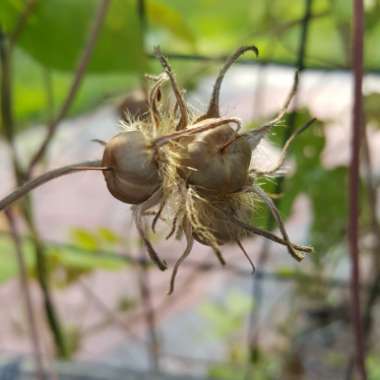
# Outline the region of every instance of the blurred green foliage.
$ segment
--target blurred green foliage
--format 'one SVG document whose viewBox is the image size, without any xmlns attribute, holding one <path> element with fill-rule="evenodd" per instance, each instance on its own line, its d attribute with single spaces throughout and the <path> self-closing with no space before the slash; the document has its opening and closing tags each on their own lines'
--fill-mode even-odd
<svg viewBox="0 0 380 380">
<path fill-rule="evenodd" d="M 326 142 L 326 124 L 322 121 L 316 121 L 305 131 L 296 137 L 289 150 L 288 155 L 289 160 L 294 162 L 295 168 L 287 173 L 283 188 L 279 190 L 273 178 L 260 178 L 260 183 L 267 192 L 275 196 L 281 214 L 285 220 L 291 215 L 295 199 L 301 195 L 306 195 L 311 205 L 311 222 L 309 234 L 310 244 L 314 247 L 317 254 L 312 255 L 316 262 L 323 258 L 326 254 L 344 241 L 346 234 L 348 205 L 347 192 L 342 190 L 347 188 L 348 174 L 348 166 L 341 166 L 326 168 L 322 162 L 322 155 Z M 312 117 L 308 110 L 302 109 L 293 114 L 289 113 L 284 119 L 284 127 L 279 126 L 270 134 L 269 138 L 274 145 L 279 148 L 285 144 L 290 120 L 295 120 L 294 131 L 307 123 Z M 254 217 L 255 223 L 263 227 L 274 226 L 271 222 L 272 217 L 263 204 L 259 212 Z M 368 224 L 368 209 L 365 198 L 364 184 L 361 184 L 361 194 L 362 210 L 361 217 L 363 225 Z"/>
<path fill-rule="evenodd" d="M 291 64 L 295 62 L 305 1 L 301 0 L 286 2 L 280 0 L 262 1 L 240 0 L 232 2 L 228 0 L 195 0 L 191 2 L 167 0 L 146 0 L 146 18 L 148 26 L 143 37 L 137 9 L 137 0 L 113 0 L 95 48 L 83 85 L 71 111 L 72 114 L 89 109 L 107 97 L 127 90 L 137 85 L 140 74 L 151 70 L 143 48 L 150 52 L 153 46 L 159 44 L 164 51 L 186 53 L 199 53 L 208 55 L 225 54 L 242 44 L 253 43 L 259 47 L 260 59 Z M 30 120 L 44 121 L 51 116 L 63 100 L 72 78 L 72 74 L 87 38 L 98 0 L 40 0 L 20 36 L 14 59 L 14 97 L 17 126 L 24 125 Z M 351 2 L 347 0 L 314 0 L 306 58 L 306 65 L 332 68 L 349 67 L 349 37 L 351 25 Z M 366 68 L 378 69 L 380 58 L 380 49 L 377 44 L 380 34 L 379 14 L 380 0 L 366 1 Z M 25 6 L 25 0 L 2 0 L 0 4 L 0 28 L 6 32 L 11 33 Z M 49 104 L 47 92 L 49 76 L 52 89 L 53 107 Z M 186 66 L 180 65 L 181 71 L 187 71 Z"/>
<path fill-rule="evenodd" d="M 380 93 L 376 92 L 373 92 L 366 95 L 363 100 L 364 102 L 364 113 L 366 118 L 366 122 L 371 123 L 375 126 L 378 127 L 380 126 L 380 106 L 379 108 L 380 100 Z"/>
<path fill-rule="evenodd" d="M 114 249 L 121 243 L 121 239 L 110 230 L 104 227 L 101 227 L 94 231 L 90 231 L 79 227 L 72 230 L 71 237 L 72 244 L 63 245 L 55 244 L 47 244 L 47 262 L 48 270 L 51 275 L 53 285 L 60 287 L 68 286 L 77 280 L 83 275 L 96 270 L 116 271 L 126 267 L 124 262 L 99 254 L 99 250 Z M 0 270 L 0 284 L 18 275 L 18 268 L 12 240 L 9 236 L 3 233 L 0 237 L 0 257 L 1 261 Z M 29 272 L 32 277 L 35 277 L 35 263 L 33 247 L 29 239 L 24 239 L 22 247 Z"/>
<path fill-rule="evenodd" d="M 17 43 L 23 49 L 44 66 L 54 70 L 73 71 L 88 37 L 88 32 L 94 17 L 96 7 L 99 2 L 95 0 L 50 0 L 38 1 Z M 144 72 L 146 67 L 142 46 L 142 36 L 136 10 L 135 0 L 115 0 L 112 1 L 100 33 L 87 70 L 89 72 L 105 73 L 119 71 L 123 72 L 127 71 Z M 0 11 L 1 16 L 0 21 L 6 32 L 12 32 L 18 20 L 20 12 L 24 6 L 25 2 L 21 0 L 7 0 L 1 2 Z"/>
<path fill-rule="evenodd" d="M 225 362 L 210 365 L 207 376 L 211 379 L 225 380 L 240 379 L 244 379 L 246 374 L 246 346 L 242 345 L 241 336 L 244 332 L 242 330 L 252 305 L 252 299 L 250 295 L 237 290 L 230 290 L 223 300 L 203 304 L 200 311 L 202 315 L 209 324 L 208 333 L 204 338 L 209 339 L 217 338 L 226 342 L 226 355 Z M 278 378 L 279 374 L 280 364 L 279 360 L 272 360 L 270 356 L 261 351 L 256 353 L 255 362 L 255 370 L 253 379 L 261 380 L 274 378 Z"/>
<path fill-rule="evenodd" d="M 30 56 L 18 48 L 15 52 L 13 61 L 14 65 L 13 92 L 14 111 L 17 123 L 15 128 L 19 131 L 28 126 L 32 122 L 49 120 L 55 114 L 65 98 L 73 77 L 72 73 L 52 70 L 42 66 Z M 94 74 L 86 76 L 75 101 L 69 112 L 69 116 L 84 112 L 94 108 L 99 103 L 106 100 L 115 94 L 121 93 L 127 89 L 137 85 L 139 79 L 134 76 L 123 74 L 111 73 L 109 74 Z"/>
<path fill-rule="evenodd" d="M 236 326 L 242 326 L 251 306 L 251 300 L 249 296 L 236 290 L 228 293 L 223 301 L 219 302 L 203 304 L 200 311 L 203 317 L 205 317 L 212 325 L 211 334 L 215 334 L 217 336 L 228 336 L 232 334 L 236 331 Z"/>
<path fill-rule="evenodd" d="M 368 380 L 376 380 L 380 379 L 380 364 L 379 355 L 373 354 L 368 356 L 366 363 L 368 371 Z"/>
</svg>

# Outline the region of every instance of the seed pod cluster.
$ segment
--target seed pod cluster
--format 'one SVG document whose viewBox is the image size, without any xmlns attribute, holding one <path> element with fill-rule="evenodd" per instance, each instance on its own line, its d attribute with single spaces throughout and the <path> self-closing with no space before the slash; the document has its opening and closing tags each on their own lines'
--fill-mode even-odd
<svg viewBox="0 0 380 380">
<path fill-rule="evenodd" d="M 103 166 L 110 167 L 109 171 L 104 172 L 108 188 L 115 197 L 124 202 L 134 204 L 134 212 L 136 224 L 150 255 L 162 270 L 166 268 L 166 263 L 161 260 L 149 241 L 146 214 L 153 209 L 152 231 L 161 219 L 165 209 L 169 209 L 169 223 L 172 229 L 168 236 L 184 234 L 186 241 L 186 248 L 174 267 L 171 283 L 170 292 L 174 290 L 174 282 L 179 266 L 191 251 L 194 240 L 211 247 L 224 265 L 224 259 L 220 252 L 220 246 L 228 242 L 236 242 L 249 259 L 241 243 L 242 238 L 252 234 L 260 234 L 287 246 L 290 254 L 297 260 L 302 260 L 305 252 L 311 252 L 311 248 L 295 245 L 291 243 L 275 205 L 270 198 L 257 184 L 258 177 L 275 173 L 283 163 L 287 147 L 296 134 L 293 135 L 284 148 L 281 158 L 276 166 L 270 170 L 260 171 L 251 168 L 251 160 L 252 152 L 260 141 L 283 116 L 294 93 L 293 88 L 282 111 L 275 119 L 262 127 L 246 133 L 239 133 L 241 123 L 237 117 L 221 117 L 219 109 L 219 98 L 222 81 L 230 66 L 244 53 L 248 51 L 258 52 L 255 46 L 240 47 L 225 63 L 216 79 L 207 111 L 200 115 L 195 115 L 190 112 L 167 59 L 157 49 L 156 53 L 163 67 L 164 71 L 157 79 L 149 94 L 149 118 L 143 122 L 135 123 L 132 129 L 117 135 L 106 144 L 103 159 Z M 281 238 L 252 226 L 250 222 L 255 205 L 259 200 L 268 206 L 280 228 L 282 234 Z M 170 82 L 175 101 L 172 111 L 161 112 L 158 99 L 161 87 L 166 80 Z"/>
<path fill-rule="evenodd" d="M 153 82 L 147 97 L 147 112 L 140 111 L 140 116 L 123 122 L 123 130 L 105 143 L 102 161 L 88 162 L 63 167 L 44 174 L 30 181 L 0 201 L 0 211 L 34 188 L 54 178 L 79 170 L 99 170 L 103 172 L 107 187 L 113 196 L 124 203 L 132 204 L 135 224 L 151 258 L 162 271 L 168 267 L 154 249 L 149 238 L 150 229 L 154 233 L 157 223 L 164 221 L 171 228 L 167 238 L 184 234 L 186 241 L 185 249 L 174 265 L 170 285 L 170 294 L 174 289 L 175 278 L 181 264 L 191 252 L 194 240 L 211 247 L 221 263 L 226 264 L 219 247 L 228 242 L 237 243 L 255 270 L 254 266 L 241 242 L 246 236 L 259 235 L 286 246 L 290 254 L 298 261 L 303 260 L 304 254 L 313 251 L 310 247 L 296 245 L 290 241 L 279 213 L 272 200 L 258 185 L 258 178 L 276 173 L 283 164 L 288 146 L 296 136 L 311 124 L 312 120 L 290 137 L 283 148 L 280 158 L 274 167 L 268 170 L 260 170 L 251 166 L 252 152 L 261 140 L 283 117 L 294 94 L 297 82 L 297 74 L 291 92 L 277 117 L 263 126 L 245 133 L 240 133 L 241 122 L 238 118 L 221 116 L 219 109 L 219 98 L 221 86 L 226 72 L 241 55 L 248 51 L 259 54 L 255 46 L 240 47 L 225 63 L 217 76 L 207 110 L 204 114 L 197 115 L 190 111 L 168 61 L 157 48 L 156 53 L 164 71 L 157 77 L 147 76 Z M 270 210 L 281 232 L 281 237 L 252 225 L 251 220 L 258 202 L 264 203 Z M 162 98 L 162 88 L 170 82 L 170 91 L 174 96 L 174 105 Z"/>
</svg>

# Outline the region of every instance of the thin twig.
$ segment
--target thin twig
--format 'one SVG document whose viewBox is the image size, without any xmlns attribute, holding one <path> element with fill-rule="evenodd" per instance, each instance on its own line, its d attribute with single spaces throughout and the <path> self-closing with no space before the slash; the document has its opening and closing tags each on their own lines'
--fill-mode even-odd
<svg viewBox="0 0 380 380">
<path fill-rule="evenodd" d="M 29 199 L 27 197 L 21 208 L 22 214 L 31 234 L 36 261 L 36 270 L 37 280 L 42 293 L 44 304 L 44 309 L 49 327 L 55 344 L 56 352 L 63 358 L 67 357 L 66 344 L 65 346 L 64 336 L 49 288 L 48 274 L 45 250 L 35 224 Z M 2 74 L 1 79 L 1 95 L 2 99 L 1 106 L 1 111 L 4 128 L 7 132 L 6 137 L 11 150 L 13 171 L 18 185 L 21 185 L 25 179 L 24 173 L 21 167 L 16 151 L 14 139 L 15 128 L 13 116 L 13 109 L 11 92 L 12 88 L 11 79 L 12 81 L 11 68 L 11 49 L 9 44 L 4 35 L 1 35 L 1 68 Z M 26 12 L 23 17 L 22 25 L 26 24 L 26 15 L 30 16 L 31 12 Z M 17 42 L 15 36 L 13 42 Z"/>
<path fill-rule="evenodd" d="M 267 239 L 282 245 L 287 246 L 288 244 L 285 240 L 277 236 L 270 232 L 251 225 L 246 223 L 231 215 L 228 215 L 228 216 L 232 223 L 233 223 L 250 233 L 256 235 L 261 236 Z M 294 243 L 292 247 L 301 252 L 310 253 L 314 252 L 312 247 L 305 246 L 301 246 Z"/>
<path fill-rule="evenodd" d="M 353 94 L 354 98 L 352 112 L 352 129 L 351 156 L 349 174 L 349 208 L 348 237 L 349 249 L 351 257 L 351 303 L 352 311 L 353 331 L 355 339 L 355 363 L 361 380 L 367 380 L 367 375 L 365 365 L 365 355 L 363 331 L 362 325 L 359 287 L 360 279 L 359 249 L 358 245 L 359 235 L 359 173 L 360 147 L 364 128 L 362 114 L 362 80 L 363 76 L 364 22 L 363 0 L 353 0 L 353 62 L 353 69 L 354 83 Z"/>
<path fill-rule="evenodd" d="M 18 19 L 13 31 L 11 32 L 10 37 L 10 49 L 12 50 L 15 45 L 19 39 L 25 28 L 27 24 L 28 20 L 30 16 L 34 10 L 38 2 L 38 0 L 28 0 L 25 6 Z"/>
<path fill-rule="evenodd" d="M 145 321 L 149 336 L 149 352 L 151 365 L 151 369 L 158 372 L 160 368 L 160 349 L 159 338 L 158 333 L 156 327 L 156 322 L 155 311 L 152 302 L 149 271 L 146 265 L 141 264 L 139 269 L 138 276 L 138 284 L 140 292 L 141 299 L 143 304 L 144 316 Z M 143 249 L 140 248 L 139 254 L 140 258 L 144 257 Z"/>
<path fill-rule="evenodd" d="M 206 114 L 202 116 L 197 120 L 202 120 L 208 118 L 215 118 L 220 117 L 219 101 L 221 86 L 225 75 L 229 69 L 238 59 L 243 54 L 248 51 L 253 51 L 257 57 L 259 55 L 259 51 L 257 47 L 253 45 L 249 46 L 244 46 L 237 49 L 231 56 L 227 58 L 223 66 L 218 74 L 217 78 L 213 87 L 212 93 Z"/>
<path fill-rule="evenodd" d="M 37 177 L 25 183 L 10 194 L 4 198 L 0 200 L 0 212 L 8 207 L 14 202 L 23 197 L 27 194 L 32 190 L 56 178 L 72 173 L 80 171 L 93 170 L 105 170 L 105 168 L 100 166 L 102 161 L 88 161 L 80 163 L 70 165 L 56 169 L 52 170 Z"/>
<path fill-rule="evenodd" d="M 92 291 L 90 286 L 83 281 L 77 281 L 81 289 L 85 294 L 86 298 L 91 299 L 96 307 L 104 313 L 107 317 L 107 321 L 111 321 L 114 324 L 118 326 L 122 329 L 135 340 L 141 341 L 141 338 L 132 330 L 130 325 L 105 303 L 101 299 L 94 291 Z"/>
<path fill-rule="evenodd" d="M 7 210 L 5 213 L 10 229 L 10 234 L 14 243 L 19 271 L 20 286 L 22 291 L 22 295 L 24 299 L 25 310 L 26 312 L 30 335 L 37 372 L 38 379 L 45 380 L 46 378 L 44 370 L 41 342 L 39 337 L 38 330 L 29 283 L 27 269 L 22 248 L 22 242 L 18 233 L 15 220 L 11 210 Z"/>
<path fill-rule="evenodd" d="M 56 132 L 59 124 L 66 115 L 72 104 L 79 89 L 87 67 L 90 61 L 91 56 L 96 44 L 97 39 L 108 9 L 111 0 L 100 0 L 99 5 L 96 11 L 94 22 L 91 28 L 87 42 L 82 52 L 75 72 L 73 81 L 62 105 L 56 117 L 48 124 L 46 136 L 43 140 L 41 145 L 33 157 L 29 165 L 27 172 L 29 176 L 35 166 L 44 156 L 48 147 Z"/>
</svg>

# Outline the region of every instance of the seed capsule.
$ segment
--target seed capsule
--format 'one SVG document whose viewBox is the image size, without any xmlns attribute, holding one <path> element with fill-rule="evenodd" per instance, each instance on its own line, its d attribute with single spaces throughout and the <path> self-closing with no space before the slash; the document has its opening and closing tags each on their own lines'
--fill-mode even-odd
<svg viewBox="0 0 380 380">
<path fill-rule="evenodd" d="M 157 164 L 154 159 L 154 151 L 148 147 L 145 137 L 140 130 L 123 132 L 113 137 L 106 145 L 103 156 L 102 165 L 111 169 L 103 172 L 108 189 L 113 196 L 123 202 L 131 204 L 140 204 L 146 200 L 157 190 L 160 185 L 160 181 Z"/>
<path fill-rule="evenodd" d="M 243 188 L 247 183 L 247 181 L 252 152 L 249 144 L 245 138 L 236 138 L 236 133 L 232 127 L 228 125 L 224 125 L 214 129 L 209 130 L 194 136 L 190 139 L 186 139 L 184 146 L 184 151 L 180 156 L 179 165 L 182 169 L 180 174 L 186 178 L 188 184 L 196 186 L 201 190 L 212 192 L 216 192 L 219 194 L 236 192 Z"/>
</svg>

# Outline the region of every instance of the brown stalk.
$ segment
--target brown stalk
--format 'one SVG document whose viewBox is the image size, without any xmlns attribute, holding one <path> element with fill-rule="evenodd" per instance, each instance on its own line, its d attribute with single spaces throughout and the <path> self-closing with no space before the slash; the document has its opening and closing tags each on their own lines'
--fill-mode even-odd
<svg viewBox="0 0 380 380">
<path fill-rule="evenodd" d="M 143 315 L 148 331 L 149 336 L 148 347 L 150 358 L 152 368 L 151 369 L 158 372 L 160 368 L 160 350 L 159 337 L 157 332 L 156 323 L 156 318 L 155 311 L 153 305 L 152 298 L 152 294 L 150 285 L 150 281 L 149 270 L 147 266 L 141 262 L 139 266 L 138 277 L 138 283 L 142 304 L 143 302 Z M 140 258 L 144 258 L 144 253 L 141 247 L 139 251 Z"/>
<path fill-rule="evenodd" d="M 153 262 L 155 262 L 158 268 L 163 271 L 167 269 L 167 265 L 165 261 L 161 260 L 159 256 L 153 247 L 146 233 L 145 228 L 144 222 L 142 218 L 145 212 L 146 211 L 160 203 L 160 199 L 162 198 L 162 191 L 163 190 L 159 189 L 151 195 L 152 196 L 142 203 L 138 205 L 134 206 L 133 210 L 134 220 L 139 234 L 146 248 L 149 255 Z"/>
<path fill-rule="evenodd" d="M 189 221 L 186 219 L 183 223 L 183 229 L 186 239 L 186 247 L 183 253 L 176 262 L 173 268 L 173 269 L 170 281 L 170 287 L 168 293 L 169 295 L 173 294 L 175 285 L 175 279 L 179 268 L 183 261 L 187 258 L 191 251 L 193 246 L 194 240 L 192 233 L 192 227 Z"/>
<path fill-rule="evenodd" d="M 10 38 L 9 47 L 11 51 L 19 39 L 25 28 L 27 24 L 28 20 L 30 16 L 33 12 L 35 8 L 38 3 L 38 0 L 28 0 L 25 6 L 18 19 L 14 29 L 10 35 Z"/>
<path fill-rule="evenodd" d="M 301 134 L 317 120 L 316 118 L 312 118 L 312 119 L 308 121 L 305 125 L 295 131 L 289 138 L 286 142 L 281 151 L 279 160 L 278 161 L 272 168 L 265 170 L 251 169 L 253 170 L 249 171 L 257 175 L 270 175 L 276 173 L 283 165 L 286 159 L 288 150 L 291 144 L 297 136 Z M 267 127 L 263 127 L 261 128 L 265 128 Z M 254 132 L 253 130 L 251 133 Z"/>
<path fill-rule="evenodd" d="M 179 87 L 176 80 L 175 75 L 172 70 L 171 66 L 165 56 L 163 56 L 158 46 L 154 50 L 155 55 L 159 60 L 161 64 L 169 78 L 176 98 L 176 103 L 180 111 L 180 119 L 176 129 L 177 130 L 185 129 L 189 123 L 189 119 L 187 107 L 186 103 Z"/>
<path fill-rule="evenodd" d="M 237 49 L 225 62 L 218 75 L 214 85 L 212 93 L 207 112 L 196 121 L 200 121 L 209 118 L 216 118 L 220 116 L 219 101 L 221 87 L 224 77 L 226 73 L 229 69 L 238 59 L 243 54 L 248 51 L 253 51 L 258 57 L 259 53 L 257 46 L 252 45 L 250 46 L 244 46 Z"/>
<path fill-rule="evenodd" d="M 189 128 L 185 130 L 181 130 L 158 138 L 153 141 L 152 144 L 153 147 L 158 148 L 172 141 L 174 141 L 186 136 L 189 136 L 206 131 L 217 127 L 223 125 L 230 123 L 235 123 L 237 126 L 236 133 L 240 128 L 241 124 L 241 120 L 237 118 L 233 117 L 221 117 L 219 118 L 213 118 L 207 119 L 200 121 L 193 125 Z"/>
<path fill-rule="evenodd" d="M 353 0 L 353 32 L 352 49 L 354 86 L 353 91 L 352 126 L 351 157 L 349 175 L 349 208 L 348 237 L 349 249 L 351 257 L 351 303 L 352 311 L 353 331 L 355 339 L 355 363 L 361 380 L 366 380 L 367 376 L 365 364 L 365 353 L 363 331 L 361 314 L 360 291 L 360 282 L 359 243 L 359 184 L 360 180 L 359 175 L 360 147 L 363 134 L 364 124 L 363 126 L 362 92 L 364 37 L 364 6 L 362 0 Z"/>
<path fill-rule="evenodd" d="M 97 38 L 107 13 L 108 8 L 110 4 L 110 0 L 100 0 L 95 16 L 93 24 L 90 30 L 87 42 L 82 52 L 75 72 L 73 81 L 62 105 L 57 115 L 48 125 L 46 134 L 39 148 L 31 160 L 27 172 L 28 176 L 31 174 L 35 166 L 44 156 L 48 147 L 56 132 L 59 124 L 66 115 L 71 106 L 80 87 L 87 67 L 90 61 L 91 56 L 96 44 Z"/>
<path fill-rule="evenodd" d="M 45 259 L 45 253 L 44 248 L 33 219 L 30 201 L 27 197 L 21 208 L 23 216 L 30 231 L 36 260 L 36 269 L 37 279 L 43 297 L 45 313 L 50 331 L 52 335 L 57 353 L 62 357 L 67 357 L 67 352 L 63 335 L 58 316 L 53 303 L 48 284 L 48 274 Z M 22 169 L 17 155 L 14 138 L 15 138 L 15 127 L 13 115 L 12 93 L 12 78 L 11 65 L 12 47 L 5 36 L 1 35 L 2 40 L 0 45 L 1 57 L 1 115 L 7 141 L 11 149 L 13 171 L 18 184 L 21 185 L 25 178 L 24 173 Z M 21 31 L 13 35 L 13 44 L 16 44 L 16 34 L 20 34 L 27 22 L 27 16 L 30 16 L 32 8 L 27 8 L 27 11 L 21 13 L 18 30 Z"/>
<path fill-rule="evenodd" d="M 269 208 L 272 215 L 280 229 L 282 235 L 284 240 L 287 244 L 288 250 L 291 255 L 298 261 L 303 260 L 304 254 L 297 252 L 290 240 L 279 212 L 271 198 L 257 185 L 252 185 L 252 191 L 259 196 L 259 197 L 267 206 Z"/>
<path fill-rule="evenodd" d="M 267 239 L 275 242 L 282 245 L 287 246 L 288 246 L 288 243 L 283 239 L 275 235 L 270 232 L 248 224 L 240 220 L 234 216 L 232 215 L 227 215 L 226 213 L 226 217 L 227 217 L 236 225 L 250 233 L 261 236 Z M 301 246 L 296 244 L 293 244 L 293 248 L 301 252 L 310 253 L 314 252 L 312 247 L 305 246 Z"/>
<path fill-rule="evenodd" d="M 46 380 L 44 369 L 41 342 L 38 330 L 29 283 L 27 269 L 22 248 L 22 244 L 16 225 L 15 219 L 11 210 L 7 210 L 5 213 L 10 229 L 10 234 L 14 243 L 19 271 L 19 275 L 20 287 L 22 291 L 29 330 L 31 342 L 32 342 L 34 359 L 37 371 L 37 378 L 40 380 Z"/>
<path fill-rule="evenodd" d="M 97 170 L 107 170 L 109 169 L 101 166 L 101 161 L 97 160 L 98 161 L 87 161 L 62 167 L 57 169 L 52 170 L 26 182 L 10 194 L 4 198 L 0 200 L 0 211 L 4 210 L 10 206 L 14 202 L 23 197 L 31 191 L 36 188 L 54 179 L 62 176 L 80 171 Z"/>
</svg>

